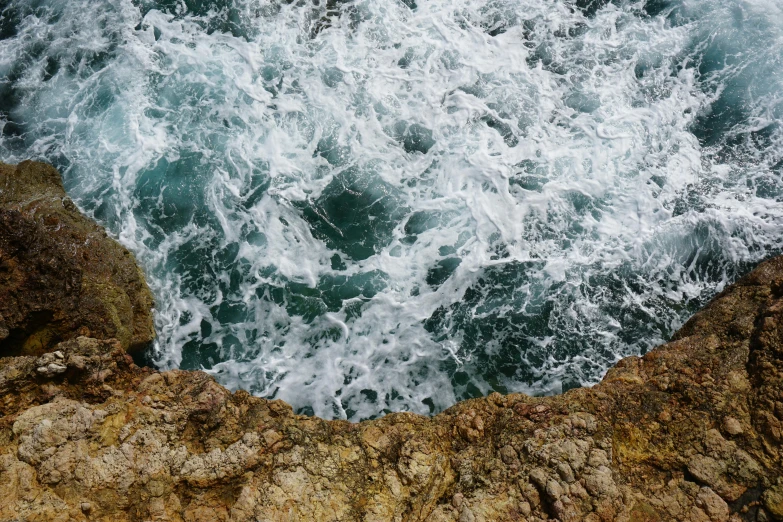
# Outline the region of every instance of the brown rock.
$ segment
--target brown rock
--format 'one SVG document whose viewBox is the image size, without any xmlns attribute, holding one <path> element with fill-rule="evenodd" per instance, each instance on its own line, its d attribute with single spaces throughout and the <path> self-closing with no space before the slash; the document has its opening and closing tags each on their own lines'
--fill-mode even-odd
<svg viewBox="0 0 783 522">
<path fill-rule="evenodd" d="M 697 503 L 713 522 L 725 522 L 729 520 L 730 511 L 726 502 L 712 490 L 709 488 L 706 487 L 702 488 L 697 496 Z"/>
<path fill-rule="evenodd" d="M 743 433 L 743 429 L 741 424 L 736 418 L 732 417 L 726 417 L 723 422 L 723 428 L 726 433 L 733 436 L 739 435 Z"/>
<path fill-rule="evenodd" d="M 154 334 L 151 310 L 153 300 L 142 273 L 127 250 L 105 234 L 103 229 L 83 216 L 64 192 L 59 173 L 49 165 L 28 161 L 15 166 L 0 164 L 0 355 L 42 354 L 61 341 L 76 337 L 80 330 L 100 339 L 117 338 L 126 350 L 139 349 L 153 340 Z"/>
<path fill-rule="evenodd" d="M 771 515 L 777 520 L 783 520 L 783 481 L 779 477 L 777 485 L 768 489 L 763 493 L 762 498 L 764 506 Z"/>
<path fill-rule="evenodd" d="M 459 434 L 467 440 L 473 442 L 480 439 L 484 434 L 484 422 L 480 414 L 475 409 L 470 409 L 459 415 L 456 427 Z"/>
<path fill-rule="evenodd" d="M 711 457 L 703 455 L 696 455 L 690 461 L 688 465 L 688 471 L 697 479 L 701 482 L 710 486 L 715 486 L 719 484 L 723 481 L 723 476 L 727 470 L 726 464 Z"/>
</svg>

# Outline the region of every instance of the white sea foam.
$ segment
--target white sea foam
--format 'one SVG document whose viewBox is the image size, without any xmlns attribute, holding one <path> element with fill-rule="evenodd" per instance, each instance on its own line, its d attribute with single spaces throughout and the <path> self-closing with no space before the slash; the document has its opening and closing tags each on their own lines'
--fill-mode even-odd
<svg viewBox="0 0 783 522">
<path fill-rule="evenodd" d="M 158 356 L 162 367 L 203 365 L 225 385 L 287 400 L 297 408 L 328 417 L 366 418 L 388 410 L 439 411 L 461 398 L 495 390 L 553 394 L 568 386 L 594 384 L 612 362 L 663 342 L 697 306 L 758 261 L 780 250 L 783 239 L 782 120 L 783 10 L 775 1 L 681 0 L 655 12 L 641 1 L 608 4 L 589 17 L 565 0 L 421 0 L 414 10 L 404 3 L 360 0 L 328 8 L 249 1 L 219 10 L 191 12 L 184 2 L 167 12 L 126 1 L 15 2 L 11 5 L 24 14 L 13 36 L 0 41 L 0 74 L 18 99 L 1 125 L 18 125 L 22 134 L 3 133 L 0 158 L 11 162 L 32 155 L 63 165 L 69 193 L 137 254 L 157 295 Z M 368 232 L 335 222 L 345 204 L 354 205 Z"/>
</svg>

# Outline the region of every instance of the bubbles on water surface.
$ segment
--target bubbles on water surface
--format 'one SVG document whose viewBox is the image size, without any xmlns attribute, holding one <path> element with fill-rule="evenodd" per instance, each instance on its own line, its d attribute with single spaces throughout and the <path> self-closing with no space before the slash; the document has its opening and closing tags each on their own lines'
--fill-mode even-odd
<svg viewBox="0 0 783 522">
<path fill-rule="evenodd" d="M 438 0 L 413 2 L 113 1 L 40 2 L 13 0 L 0 18 L 0 159 L 44 158 L 63 168 L 68 192 L 137 254 L 157 295 L 159 365 L 211 370 L 223 384 L 286 400 L 303 412 L 357 420 L 390 411 L 436 412 L 461 399 L 496 391 L 550 393 L 595 382 L 620 356 L 642 353 L 665 340 L 699 305 L 758 261 L 781 250 L 783 215 L 781 112 L 781 8 L 768 1 L 626 1 Z"/>
</svg>

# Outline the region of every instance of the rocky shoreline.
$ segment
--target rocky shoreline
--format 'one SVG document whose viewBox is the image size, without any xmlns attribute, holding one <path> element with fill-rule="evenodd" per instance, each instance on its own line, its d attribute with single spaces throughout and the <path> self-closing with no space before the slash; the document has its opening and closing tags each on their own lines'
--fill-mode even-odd
<svg viewBox="0 0 783 522">
<path fill-rule="evenodd" d="M 151 296 L 129 253 L 76 210 L 63 191 L 55 169 L 27 161 L 17 167 L 0 166 L 0 386 L 0 520 L 345 521 L 670 521 L 783 521 L 783 257 L 770 260 L 727 289 L 688 322 L 671 341 L 644 356 L 622 359 L 598 385 L 544 398 L 497 394 L 460 403 L 432 418 L 401 412 L 358 424 L 295 415 L 286 403 L 253 397 L 243 390 L 232 394 L 203 372 L 179 371 L 160 372 L 137 366 L 127 352 L 152 340 Z"/>
<path fill-rule="evenodd" d="M 56 169 L 43 163 L 24 162 L 16 166 L 0 164 L 0 300 L 0 355 L 33 355 L 50 351 L 59 341 L 82 335 L 118 339 L 124 349 L 131 351 L 140 350 L 155 338 L 152 316 L 153 297 L 140 270 L 130 252 L 115 241 L 109 239 L 102 228 L 82 215 L 65 193 L 60 176 Z"/>
</svg>

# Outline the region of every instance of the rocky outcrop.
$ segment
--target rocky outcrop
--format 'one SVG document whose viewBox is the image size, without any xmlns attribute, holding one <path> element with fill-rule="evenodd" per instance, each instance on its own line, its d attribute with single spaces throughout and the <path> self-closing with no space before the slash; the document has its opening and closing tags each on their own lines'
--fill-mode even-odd
<svg viewBox="0 0 783 522">
<path fill-rule="evenodd" d="M 48 351 L 59 342 L 81 334 L 103 339 L 116 338 L 126 350 L 140 349 L 152 341 L 154 333 L 151 311 L 153 300 L 143 275 L 129 252 L 117 242 L 108 237 L 103 229 L 82 215 L 66 195 L 58 172 L 48 164 L 27 161 L 15 166 L 0 164 L 0 355 L 40 354 Z"/>
<path fill-rule="evenodd" d="M 400 413 L 356 424 L 295 415 L 286 403 L 255 398 L 242 391 L 231 393 L 202 372 L 159 372 L 136 366 L 118 341 L 77 337 L 58 344 L 52 352 L 0 359 L 0 520 L 349 521 L 636 521 L 783 521 L 783 257 L 761 264 L 753 273 L 727 289 L 683 327 L 673 341 L 643 356 L 624 359 L 596 386 L 546 398 L 501 394 L 463 402 L 432 418 Z"/>
</svg>

